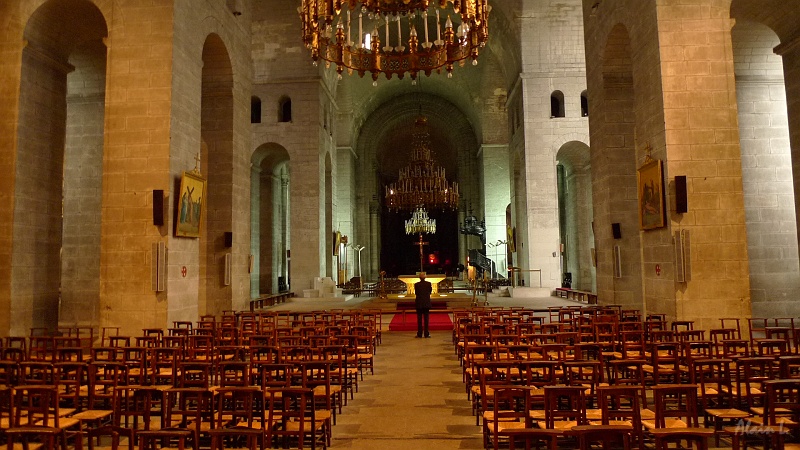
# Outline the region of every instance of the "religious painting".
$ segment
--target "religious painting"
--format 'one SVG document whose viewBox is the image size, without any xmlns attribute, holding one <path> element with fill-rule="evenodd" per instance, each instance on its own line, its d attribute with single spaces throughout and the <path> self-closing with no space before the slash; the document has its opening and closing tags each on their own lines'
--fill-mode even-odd
<svg viewBox="0 0 800 450">
<path fill-rule="evenodd" d="M 665 226 L 665 210 L 663 177 L 661 160 L 648 160 L 642 167 L 638 169 L 638 193 L 640 225 L 641 229 L 648 230 L 663 227 Z"/>
<path fill-rule="evenodd" d="M 206 182 L 199 174 L 192 172 L 184 172 L 181 179 L 180 194 L 178 197 L 178 213 L 176 222 L 175 235 L 182 237 L 200 237 L 200 233 L 203 214 L 205 190 L 206 190 Z"/>
</svg>

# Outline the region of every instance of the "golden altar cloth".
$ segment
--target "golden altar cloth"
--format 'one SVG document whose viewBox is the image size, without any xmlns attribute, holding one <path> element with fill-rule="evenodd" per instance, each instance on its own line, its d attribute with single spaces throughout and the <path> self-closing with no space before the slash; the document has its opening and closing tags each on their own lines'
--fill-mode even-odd
<svg viewBox="0 0 800 450">
<path fill-rule="evenodd" d="M 406 284 L 407 291 L 407 295 L 415 295 L 414 284 L 421 279 L 416 275 L 401 275 L 397 278 L 402 281 Z M 432 284 L 432 294 L 438 294 L 438 283 L 442 281 L 447 277 L 443 274 L 432 274 L 430 275 L 426 275 L 426 280 Z"/>
</svg>

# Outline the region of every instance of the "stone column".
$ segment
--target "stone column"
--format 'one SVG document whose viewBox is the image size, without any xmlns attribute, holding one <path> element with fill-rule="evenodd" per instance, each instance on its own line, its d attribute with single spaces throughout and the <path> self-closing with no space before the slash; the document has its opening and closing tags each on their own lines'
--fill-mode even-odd
<svg viewBox="0 0 800 450">
<path fill-rule="evenodd" d="M 660 54 L 666 150 L 665 179 L 668 187 L 676 175 L 686 175 L 689 212 L 681 215 L 669 213 L 669 228 L 673 236 L 680 232 L 688 232 L 690 237 L 688 250 L 691 266 L 685 283 L 675 282 L 670 272 L 658 275 L 653 266 L 669 267 L 674 259 L 672 242 L 660 233 L 647 240 L 650 251 L 645 254 L 645 289 L 648 299 L 675 299 L 677 320 L 694 320 L 696 328 L 709 329 L 719 326 L 719 318 L 730 317 L 746 318 L 750 316 L 750 289 L 738 124 L 731 38 L 730 8 L 709 0 L 700 5 L 659 4 L 657 8 L 659 50 Z"/>
<path fill-rule="evenodd" d="M 484 213 L 486 228 L 486 242 L 495 245 L 499 241 L 507 241 L 506 224 L 506 208 L 510 201 L 510 175 L 508 149 L 508 144 L 494 145 L 485 144 L 481 147 L 480 156 L 483 168 Z M 487 256 L 495 262 L 499 275 L 507 276 L 507 267 L 506 246 L 501 244 L 496 252 L 492 249 L 488 250 Z"/>
</svg>

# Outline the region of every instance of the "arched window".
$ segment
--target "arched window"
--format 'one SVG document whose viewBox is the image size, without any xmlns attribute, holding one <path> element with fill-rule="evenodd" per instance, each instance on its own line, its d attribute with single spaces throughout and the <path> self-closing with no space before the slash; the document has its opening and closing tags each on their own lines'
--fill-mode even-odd
<svg viewBox="0 0 800 450">
<path fill-rule="evenodd" d="M 561 91 L 555 90 L 551 95 L 551 118 L 565 117 L 564 99 L 564 95 Z"/>
<path fill-rule="evenodd" d="M 589 113 L 589 107 L 588 100 L 587 91 L 583 91 L 581 94 L 580 102 L 581 106 L 581 116 L 584 117 L 588 117 Z"/>
<path fill-rule="evenodd" d="M 279 122 L 292 122 L 292 103 L 290 97 L 281 97 L 279 104 L 279 109 L 278 114 Z"/>
<path fill-rule="evenodd" d="M 260 98 L 256 96 L 251 96 L 251 123 L 261 123 L 262 107 L 262 103 Z"/>
</svg>

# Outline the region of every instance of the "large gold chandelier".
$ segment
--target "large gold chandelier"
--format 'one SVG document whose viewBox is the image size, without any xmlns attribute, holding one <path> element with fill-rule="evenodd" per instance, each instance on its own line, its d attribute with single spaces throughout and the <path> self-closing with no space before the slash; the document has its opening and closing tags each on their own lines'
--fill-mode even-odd
<svg viewBox="0 0 800 450">
<path fill-rule="evenodd" d="M 320 59 L 335 64 L 340 77 L 345 68 L 351 74 L 354 70 L 361 76 L 370 71 L 375 81 L 381 72 L 389 79 L 396 73 L 401 80 L 407 71 L 414 81 L 420 71 L 428 75 L 444 68 L 450 78 L 455 63 L 463 65 L 466 59 L 471 57 L 475 66 L 481 48 L 488 41 L 488 0 L 303 0 L 299 11 L 302 22 L 304 44 L 310 49 L 315 66 Z"/>
<path fill-rule="evenodd" d="M 407 166 L 400 169 L 398 182 L 389 184 L 385 189 L 385 196 L 386 204 L 390 210 L 403 210 L 410 211 L 420 207 L 425 207 L 429 209 L 457 209 L 459 196 L 457 183 L 449 183 L 445 176 L 445 169 L 437 165 L 432 157 L 430 146 L 430 137 L 427 127 L 427 121 L 426 117 L 419 117 L 416 122 L 413 136 L 412 153 L 411 161 Z"/>
</svg>

